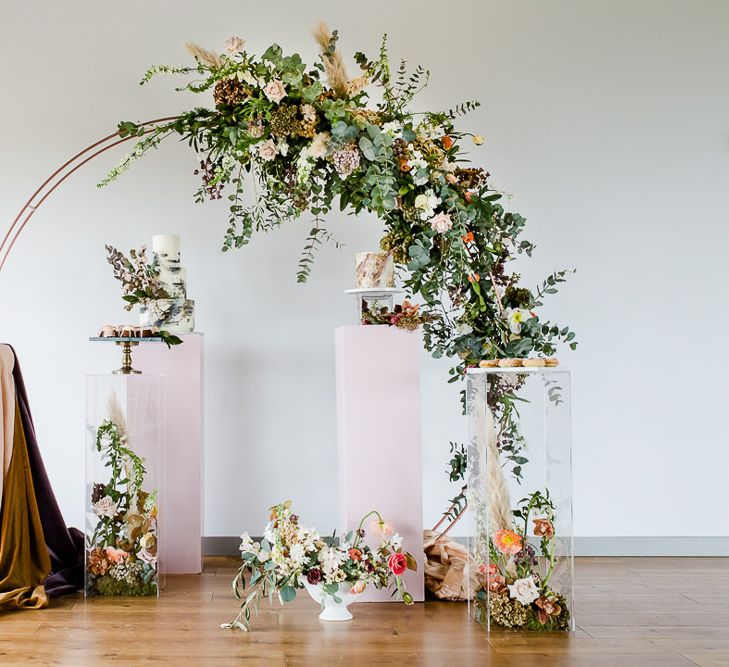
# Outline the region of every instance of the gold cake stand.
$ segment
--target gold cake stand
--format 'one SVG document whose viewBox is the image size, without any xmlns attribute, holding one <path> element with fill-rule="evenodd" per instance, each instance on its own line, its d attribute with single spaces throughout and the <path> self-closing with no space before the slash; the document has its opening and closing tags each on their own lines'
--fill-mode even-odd
<svg viewBox="0 0 729 667">
<path fill-rule="evenodd" d="M 95 342 L 112 342 L 122 348 L 122 364 L 120 368 L 112 371 L 112 374 L 121 374 L 125 375 L 134 374 L 140 374 L 143 372 L 133 368 L 132 361 L 132 348 L 144 342 L 163 342 L 163 338 L 155 337 L 134 338 L 132 337 L 90 337 L 89 340 Z"/>
</svg>

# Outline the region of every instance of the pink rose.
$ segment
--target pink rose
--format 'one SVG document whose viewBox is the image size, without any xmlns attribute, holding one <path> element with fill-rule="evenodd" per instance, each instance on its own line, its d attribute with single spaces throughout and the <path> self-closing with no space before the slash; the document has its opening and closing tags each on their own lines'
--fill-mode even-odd
<svg viewBox="0 0 729 667">
<path fill-rule="evenodd" d="M 270 161 L 274 159 L 278 153 L 278 149 L 273 141 L 274 140 L 269 139 L 260 144 L 258 148 L 258 154 L 261 159 L 265 161 Z"/>
<path fill-rule="evenodd" d="M 286 96 L 286 90 L 282 81 L 276 79 L 269 82 L 264 89 L 264 93 L 269 100 L 277 104 Z"/>
<path fill-rule="evenodd" d="M 406 571 L 407 567 L 407 559 L 405 553 L 394 553 L 390 555 L 388 562 L 388 566 L 391 571 L 397 576 L 401 575 Z"/>
<path fill-rule="evenodd" d="M 430 222 L 432 229 L 439 233 L 443 234 L 452 228 L 453 224 L 450 215 L 442 212 L 437 214 L 430 219 Z"/>
</svg>

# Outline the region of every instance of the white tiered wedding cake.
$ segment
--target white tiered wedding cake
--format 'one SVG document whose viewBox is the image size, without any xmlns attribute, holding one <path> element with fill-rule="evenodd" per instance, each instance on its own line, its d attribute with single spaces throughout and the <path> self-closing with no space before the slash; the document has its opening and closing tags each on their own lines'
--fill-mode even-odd
<svg viewBox="0 0 729 667">
<path fill-rule="evenodd" d="M 140 327 L 158 327 L 174 334 L 188 333 L 194 331 L 194 301 L 187 299 L 186 286 L 186 270 L 180 266 L 180 237 L 176 235 L 155 235 L 152 240 L 153 258 L 153 264 L 159 272 L 158 280 L 170 298 L 151 300 L 140 307 Z"/>
</svg>

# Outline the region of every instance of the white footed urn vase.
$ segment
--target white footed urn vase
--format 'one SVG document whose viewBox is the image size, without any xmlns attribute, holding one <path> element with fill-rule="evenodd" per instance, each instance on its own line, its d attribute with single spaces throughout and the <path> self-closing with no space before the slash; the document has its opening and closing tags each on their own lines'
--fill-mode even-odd
<svg viewBox="0 0 729 667">
<path fill-rule="evenodd" d="M 307 580 L 303 575 L 300 579 L 310 596 L 314 601 L 322 605 L 322 610 L 319 616 L 319 620 L 338 622 L 351 620 L 353 617 L 351 613 L 346 607 L 356 601 L 358 595 L 351 593 L 352 583 L 348 582 L 340 583 L 336 596 L 341 601 L 337 602 L 332 595 L 324 592 L 323 587 L 323 583 L 311 584 Z"/>
</svg>

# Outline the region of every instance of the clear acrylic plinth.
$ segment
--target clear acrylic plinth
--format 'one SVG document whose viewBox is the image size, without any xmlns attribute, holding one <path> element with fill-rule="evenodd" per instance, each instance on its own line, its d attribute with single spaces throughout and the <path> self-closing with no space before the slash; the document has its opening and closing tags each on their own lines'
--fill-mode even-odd
<svg viewBox="0 0 729 667">
<path fill-rule="evenodd" d="M 87 375 L 85 522 L 86 543 L 85 574 L 85 595 L 124 596 L 158 595 L 164 583 L 161 577 L 160 528 L 160 509 L 164 499 L 164 377 L 159 375 Z"/>
<path fill-rule="evenodd" d="M 358 323 L 363 324 L 363 312 L 367 310 L 374 313 L 386 308 L 387 312 L 392 312 L 394 308 L 394 299 L 395 295 L 404 291 L 398 288 L 355 288 L 344 291 L 347 294 L 354 295 L 356 299 Z"/>
<path fill-rule="evenodd" d="M 570 372 L 557 368 L 517 368 L 471 369 L 467 374 L 468 450 L 467 489 L 470 559 L 469 566 L 469 606 L 476 620 L 489 630 L 557 631 L 574 630 L 573 567 Z"/>
</svg>

